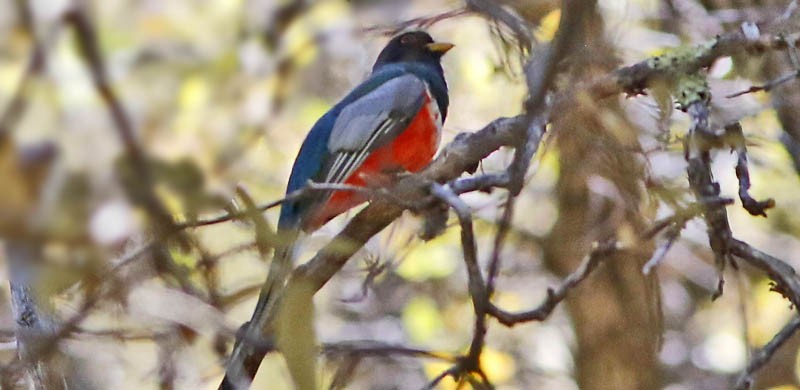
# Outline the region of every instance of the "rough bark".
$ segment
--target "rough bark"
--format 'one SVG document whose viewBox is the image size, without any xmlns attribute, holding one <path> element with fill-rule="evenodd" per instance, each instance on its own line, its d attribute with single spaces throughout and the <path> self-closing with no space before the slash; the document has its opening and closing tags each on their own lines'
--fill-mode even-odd
<svg viewBox="0 0 800 390">
<path fill-rule="evenodd" d="M 610 98 L 599 103 L 577 96 L 572 114 L 554 122 L 554 132 L 559 135 L 556 144 L 559 152 L 560 172 L 556 188 L 559 216 L 546 242 L 544 254 L 547 266 L 559 276 L 566 275 L 578 266 L 594 241 L 620 237 L 625 229 L 641 230 L 646 219 L 641 213 L 643 206 L 642 184 L 644 171 L 641 163 L 632 152 L 638 144 L 637 137 L 624 120 L 618 103 Z M 577 338 L 576 355 L 577 378 L 580 389 L 638 389 L 657 388 L 660 382 L 657 354 L 661 328 L 658 303 L 658 288 L 656 278 L 643 276 L 642 268 L 653 248 L 649 247 L 642 250 L 616 254 L 609 260 L 567 300 L 568 311 L 573 321 Z M 603 21 L 597 12 L 586 29 L 587 50 L 571 60 L 574 70 L 570 78 L 589 79 L 612 69 L 616 61 L 608 55 L 614 51 L 603 37 Z M 593 191 L 591 183 L 599 178 L 613 184 L 615 195 L 608 197 Z"/>
</svg>

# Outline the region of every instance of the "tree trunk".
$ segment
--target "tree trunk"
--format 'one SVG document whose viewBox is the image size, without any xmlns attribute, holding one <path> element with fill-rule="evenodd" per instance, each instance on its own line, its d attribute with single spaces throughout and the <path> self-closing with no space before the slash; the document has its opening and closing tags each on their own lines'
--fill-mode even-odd
<svg viewBox="0 0 800 390">
<path fill-rule="evenodd" d="M 544 253 L 546 265 L 556 274 L 563 276 L 573 271 L 590 250 L 593 241 L 624 237 L 643 231 L 649 218 L 642 215 L 645 203 L 643 188 L 644 172 L 641 161 L 631 151 L 639 149 L 636 131 L 625 120 L 617 101 L 610 99 L 602 102 L 584 101 L 578 96 L 573 113 L 555 123 L 560 164 L 560 173 L 556 188 L 559 216 L 548 238 Z M 576 378 L 581 389 L 658 389 L 660 376 L 657 356 L 661 331 L 658 284 L 654 275 L 647 277 L 641 271 L 653 250 L 652 246 L 625 252 L 608 259 L 601 268 L 587 279 L 566 302 L 577 335 L 576 362 Z M 586 35 L 581 52 L 567 59 L 574 70 L 570 75 L 571 83 L 607 72 L 617 64 L 612 47 L 604 38 L 602 17 L 596 10 L 585 28 Z"/>
</svg>

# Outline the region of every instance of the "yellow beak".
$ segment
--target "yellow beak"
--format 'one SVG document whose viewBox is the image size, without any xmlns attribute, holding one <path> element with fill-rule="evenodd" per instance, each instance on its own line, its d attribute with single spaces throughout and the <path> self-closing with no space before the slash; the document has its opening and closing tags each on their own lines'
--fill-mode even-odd
<svg viewBox="0 0 800 390">
<path fill-rule="evenodd" d="M 439 53 L 444 54 L 455 46 L 454 44 L 443 42 L 433 42 L 435 43 L 430 43 L 426 45 L 426 48 L 431 51 L 435 53 Z"/>
</svg>

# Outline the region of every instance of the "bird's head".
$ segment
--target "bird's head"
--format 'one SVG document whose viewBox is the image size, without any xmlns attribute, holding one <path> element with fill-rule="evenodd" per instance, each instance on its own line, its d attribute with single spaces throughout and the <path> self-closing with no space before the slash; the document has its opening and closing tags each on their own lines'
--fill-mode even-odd
<svg viewBox="0 0 800 390">
<path fill-rule="evenodd" d="M 435 42 L 428 33 L 421 31 L 413 31 L 401 34 L 391 39 L 381 52 L 376 61 L 374 68 L 378 67 L 385 64 L 403 62 L 421 62 L 438 64 L 442 56 L 455 45 L 443 42 Z"/>
</svg>

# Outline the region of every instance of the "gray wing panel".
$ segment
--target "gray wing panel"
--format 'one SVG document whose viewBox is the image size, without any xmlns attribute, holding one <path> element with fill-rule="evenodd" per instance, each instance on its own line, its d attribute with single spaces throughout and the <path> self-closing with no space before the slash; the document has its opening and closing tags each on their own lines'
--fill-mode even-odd
<svg viewBox="0 0 800 390">
<path fill-rule="evenodd" d="M 340 114 L 334 124 L 328 144 L 329 150 L 333 153 L 339 152 L 358 151 L 376 143 L 376 137 L 383 137 L 392 131 L 379 131 L 391 122 L 404 122 L 412 119 L 424 102 L 426 88 L 423 81 L 412 75 L 404 75 L 388 81 L 374 90 L 348 105 Z"/>
</svg>

